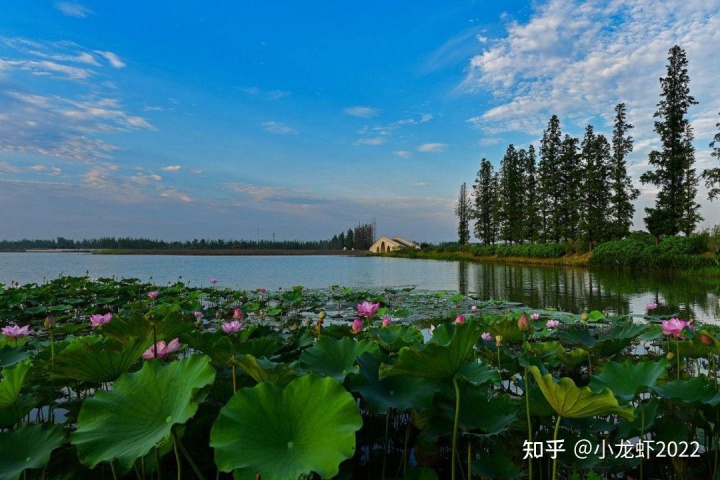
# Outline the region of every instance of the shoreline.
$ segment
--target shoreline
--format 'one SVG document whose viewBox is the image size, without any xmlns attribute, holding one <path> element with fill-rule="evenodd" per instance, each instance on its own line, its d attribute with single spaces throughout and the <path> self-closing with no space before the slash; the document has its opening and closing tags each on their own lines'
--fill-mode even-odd
<svg viewBox="0 0 720 480">
<path fill-rule="evenodd" d="M 143 249 L 134 250 L 124 249 L 107 249 L 91 252 L 97 255 L 170 255 L 193 256 L 311 256 L 324 255 L 347 256 L 364 256 L 370 252 L 364 251 L 320 250 L 264 250 L 242 249 L 214 250 L 210 249 L 188 250 L 165 250 Z"/>
</svg>

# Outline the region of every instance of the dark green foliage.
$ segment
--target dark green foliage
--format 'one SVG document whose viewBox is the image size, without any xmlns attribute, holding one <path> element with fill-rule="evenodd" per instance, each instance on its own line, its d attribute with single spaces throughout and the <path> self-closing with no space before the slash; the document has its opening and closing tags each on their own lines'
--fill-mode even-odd
<svg viewBox="0 0 720 480">
<path fill-rule="evenodd" d="M 592 265 L 615 266 L 619 267 L 667 268 L 696 268 L 713 265 L 714 261 L 706 256 L 697 255 L 703 251 L 703 237 L 695 236 L 689 238 L 672 236 L 663 239 L 659 244 L 651 243 L 635 237 L 622 240 L 606 242 L 595 248 L 589 262 Z"/>
<path fill-rule="evenodd" d="M 478 256 L 492 256 L 496 254 L 497 247 L 494 245 L 484 245 L 482 246 L 474 246 L 471 251 L 473 255 Z"/>
<path fill-rule="evenodd" d="M 705 181 L 708 192 L 708 198 L 712 200 L 720 196 L 720 167 L 717 168 L 707 169 L 703 172 L 702 177 Z M 709 145 L 713 149 L 711 156 L 720 161 L 720 131 L 714 135 L 714 139 Z M 720 129 L 720 121 L 715 126 Z"/>
<path fill-rule="evenodd" d="M 578 237 L 582 211 L 583 193 L 587 191 L 584 186 L 584 177 L 590 172 L 585 172 L 580 163 L 581 158 L 578 151 L 578 139 L 565 134 L 561 147 L 560 158 L 561 171 L 559 187 L 559 198 L 556 204 L 556 216 L 560 223 L 556 225 L 557 235 L 561 239 L 567 241 Z"/>
<path fill-rule="evenodd" d="M 473 194 L 475 198 L 475 206 L 473 212 L 473 217 L 476 221 L 475 228 L 475 237 L 482 241 L 486 246 L 494 243 L 497 237 L 497 223 L 495 214 L 497 193 L 492 164 L 487 159 L 483 158 L 481 162 L 481 167 L 478 173 L 473 189 Z"/>
<path fill-rule="evenodd" d="M 640 177 L 641 182 L 651 184 L 660 188 L 653 208 L 646 208 L 647 216 L 645 220 L 648 230 L 657 237 L 664 235 L 675 235 L 682 232 L 688 235 L 694 231 L 696 224 L 701 219 L 698 213 L 699 205 L 695 202 L 698 180 L 697 175 L 693 167 L 695 160 L 694 155 L 692 127 L 686 117 L 690 106 L 698 104 L 689 93 L 689 77 L 687 73 L 687 60 L 685 51 L 676 45 L 669 50 L 667 76 L 660 79 L 662 89 L 661 98 L 655 117 L 662 120 L 655 122 L 655 130 L 660 136 L 662 144 L 662 151 L 652 151 L 649 156 L 649 163 L 656 169 L 645 173 Z"/>
<path fill-rule="evenodd" d="M 498 197 L 502 197 L 502 201 L 498 205 L 498 218 L 500 238 L 510 244 L 522 242 L 523 236 L 525 207 L 524 203 L 525 197 L 523 190 L 523 185 L 525 178 L 524 168 L 525 164 L 513 144 L 509 145 L 501 162 Z"/>
<path fill-rule="evenodd" d="M 553 258 L 560 257 L 566 254 L 566 249 L 564 245 L 556 243 L 545 243 L 543 244 L 534 244 L 507 246 L 497 246 L 496 250 L 496 254 L 501 257 L 520 257 L 543 258 Z"/>
<path fill-rule="evenodd" d="M 455 208 L 455 213 L 458 218 L 458 243 L 462 246 L 468 243 L 470 239 L 469 220 L 472 206 L 468 197 L 466 184 L 464 182 L 461 186 L 459 196 Z"/>
<path fill-rule="evenodd" d="M 622 239 L 629 234 L 629 230 L 632 223 L 635 208 L 632 202 L 638 198 L 639 190 L 633 187 L 632 182 L 627 173 L 626 158 L 633 150 L 633 138 L 628 133 L 634 126 L 626 122 L 626 107 L 624 103 L 619 103 L 615 108 L 616 115 L 614 125 L 612 144 L 613 153 L 610 168 L 610 185 L 612 193 L 610 200 L 610 215 L 612 223 L 612 239 Z"/>
<path fill-rule="evenodd" d="M 612 237 L 612 226 L 609 211 L 611 196 L 609 181 L 610 165 L 610 146 L 605 137 L 601 135 L 595 135 L 592 126 L 588 124 L 582 146 L 582 153 L 584 182 L 582 200 L 582 209 L 583 213 L 580 228 L 582 238 L 592 246 Z"/>
<path fill-rule="evenodd" d="M 556 242 L 560 241 L 560 234 L 561 214 L 559 208 L 561 202 L 560 189 L 563 174 L 560 156 L 561 156 L 562 142 L 559 118 L 554 114 L 549 121 L 547 129 L 543 133 L 540 149 L 540 159 L 538 169 L 538 194 L 540 202 L 541 233 L 540 241 L 548 241 L 552 240 Z"/>
<path fill-rule="evenodd" d="M 530 145 L 527 151 L 521 149 L 519 153 L 520 160 L 524 165 L 523 170 L 525 175 L 524 182 L 524 191 L 525 195 L 524 206 L 523 234 L 522 239 L 531 242 L 538 242 L 541 228 L 540 209 L 538 205 L 538 187 L 537 170 L 535 149 L 533 145 Z"/>
</svg>

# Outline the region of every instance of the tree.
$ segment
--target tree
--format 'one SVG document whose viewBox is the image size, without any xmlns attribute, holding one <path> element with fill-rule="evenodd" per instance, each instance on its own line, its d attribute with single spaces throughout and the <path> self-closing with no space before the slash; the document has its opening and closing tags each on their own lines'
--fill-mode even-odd
<svg viewBox="0 0 720 480">
<path fill-rule="evenodd" d="M 700 218 L 698 213 L 699 206 L 695 201 L 697 178 L 693 165 L 695 160 L 692 145 L 692 129 L 686 117 L 689 107 L 698 103 L 690 94 L 686 52 L 677 45 L 670 48 L 667 69 L 667 76 L 660 79 L 662 91 L 658 109 L 654 116 L 660 120 L 655 122 L 654 131 L 660 135 L 662 146 L 662 151 L 652 151 L 649 155 L 649 163 L 656 169 L 642 174 L 640 181 L 645 184 L 649 183 L 659 187 L 654 208 L 645 208 L 647 215 L 645 220 L 648 230 L 657 238 L 662 235 L 675 235 L 682 231 L 687 235 L 691 234 Z"/>
<path fill-rule="evenodd" d="M 614 123 L 612 146 L 612 162 L 610 166 L 610 186 L 612 194 L 610 200 L 610 211 L 613 224 L 612 233 L 612 238 L 621 239 L 629 234 L 635 210 L 633 202 L 639 195 L 639 190 L 632 186 L 632 181 L 627 173 L 626 158 L 633 150 L 633 138 L 628 133 L 634 126 L 626 122 L 626 107 L 624 103 L 618 103 L 615 108 L 616 115 Z"/>
<path fill-rule="evenodd" d="M 543 133 L 540 149 L 540 159 L 538 168 L 539 176 L 539 186 L 538 186 L 540 205 L 541 231 L 540 239 L 543 243 L 549 240 L 559 241 L 559 233 L 561 220 L 558 205 L 561 199 L 559 190 L 562 174 L 560 155 L 562 142 L 559 118 L 554 114 L 549 121 L 547 129 Z"/>
<path fill-rule="evenodd" d="M 583 163 L 584 183 L 582 202 L 582 220 L 579 225 L 582 236 L 589 244 L 591 250 L 595 244 L 608 240 L 612 234 L 609 208 L 611 193 L 609 183 L 609 172 L 611 161 L 611 150 L 609 142 L 603 135 L 595 135 L 592 126 L 588 124 L 582 144 L 581 158 Z"/>
<path fill-rule="evenodd" d="M 476 221 L 474 231 L 475 237 L 482 241 L 483 245 L 490 245 L 496 242 L 497 234 L 495 211 L 496 209 L 495 200 L 497 196 L 492 164 L 487 159 L 483 158 L 481 162 L 481 167 L 477 175 L 473 190 L 475 205 L 472 216 Z"/>
<path fill-rule="evenodd" d="M 560 170 L 558 189 L 558 195 L 556 203 L 556 216 L 560 221 L 555 227 L 557 237 L 566 241 L 577 239 L 582 202 L 583 180 L 582 170 L 580 166 L 580 156 L 578 152 L 578 139 L 566 134 L 561 145 L 559 160 Z"/>
<path fill-rule="evenodd" d="M 466 245 L 470 240 L 469 221 L 469 217 L 471 209 L 471 205 L 470 200 L 467 195 L 467 191 L 466 182 L 461 185 L 458 201 L 455 208 L 455 213 L 458 217 L 458 234 L 459 244 L 462 246 Z"/>
<path fill-rule="evenodd" d="M 708 199 L 711 201 L 720 196 L 720 168 L 713 168 L 711 169 L 707 169 L 703 172 L 702 176 L 705 181 L 706 186 L 708 190 Z M 715 125 L 719 130 L 719 132 L 714 136 L 713 140 L 709 145 L 713 150 L 710 156 L 717 158 L 720 162 L 720 122 Z"/>
<path fill-rule="evenodd" d="M 534 145 L 529 145 L 527 152 L 521 149 L 519 156 L 524 165 L 523 169 L 524 175 L 524 186 L 525 198 L 524 202 L 523 239 L 534 243 L 538 241 L 541 228 L 540 210 L 538 205 L 537 184 L 537 170 L 535 150 Z"/>
<path fill-rule="evenodd" d="M 345 238 L 346 247 L 350 250 L 354 249 L 355 245 L 354 237 L 354 233 L 353 229 L 348 229 Z"/>
<path fill-rule="evenodd" d="M 525 162 L 521 161 L 519 152 L 515 149 L 514 145 L 510 144 L 501 162 L 498 196 L 502 196 L 502 202 L 498 202 L 498 223 L 500 238 L 511 244 L 521 242 L 523 238 L 524 208 L 524 184 L 525 176 L 524 172 Z"/>
</svg>

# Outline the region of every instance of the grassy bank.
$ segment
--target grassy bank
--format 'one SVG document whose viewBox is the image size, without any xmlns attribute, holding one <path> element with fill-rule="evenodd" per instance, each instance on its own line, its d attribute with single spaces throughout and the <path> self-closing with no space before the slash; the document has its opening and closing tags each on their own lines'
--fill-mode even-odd
<svg viewBox="0 0 720 480">
<path fill-rule="evenodd" d="M 521 264 L 531 265 L 562 266 L 584 267 L 588 266 L 588 261 L 590 257 L 590 253 L 578 254 L 570 254 L 557 257 L 549 258 L 514 256 L 486 255 L 477 255 L 469 251 L 438 251 L 433 249 L 429 250 L 412 251 L 406 250 L 393 252 L 385 254 L 372 254 L 379 256 L 384 256 L 402 258 L 412 258 L 434 260 L 459 261 L 468 261 L 484 263 Z"/>
<path fill-rule="evenodd" d="M 250 255 L 257 256 L 269 256 L 280 255 L 284 256 L 293 255 L 344 255 L 363 256 L 369 253 L 365 251 L 343 250 L 306 250 L 284 249 L 225 249 L 221 250 L 213 249 L 199 249 L 195 250 L 175 249 L 160 250 L 156 249 L 103 249 L 93 252 L 94 254 L 109 255 L 188 255 L 211 256 L 246 256 Z"/>
</svg>

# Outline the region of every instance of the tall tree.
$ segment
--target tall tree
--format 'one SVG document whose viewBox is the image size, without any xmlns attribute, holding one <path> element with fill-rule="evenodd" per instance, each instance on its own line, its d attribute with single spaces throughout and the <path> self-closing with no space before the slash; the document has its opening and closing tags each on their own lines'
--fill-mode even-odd
<svg viewBox="0 0 720 480">
<path fill-rule="evenodd" d="M 502 196 L 502 201 L 498 205 L 498 222 L 500 238 L 510 244 L 521 242 L 523 237 L 524 207 L 524 163 L 520 161 L 519 151 L 510 143 L 501 162 L 498 196 Z"/>
<path fill-rule="evenodd" d="M 711 201 L 720 196 L 720 168 L 714 168 L 710 169 L 706 169 L 703 173 L 702 176 L 705 181 L 708 192 L 708 199 Z M 710 155 L 720 160 L 720 122 L 715 125 L 719 130 L 715 135 L 712 142 L 709 145 L 713 150 Z"/>
<path fill-rule="evenodd" d="M 591 250 L 596 244 L 609 239 L 612 235 L 612 225 L 609 213 L 609 207 L 611 194 L 609 176 L 611 160 L 611 148 L 609 143 L 603 135 L 595 135 L 592 125 L 588 125 L 582 144 L 582 150 L 581 155 L 583 164 L 584 180 L 582 204 L 582 220 L 580 226 L 582 236 L 589 244 Z"/>
<path fill-rule="evenodd" d="M 610 186 L 612 194 L 610 200 L 610 211 L 613 224 L 612 233 L 612 238 L 621 239 L 629 234 L 635 210 L 633 202 L 639 195 L 639 190 L 633 187 L 632 182 L 627 172 L 627 157 L 633 150 L 633 139 L 628 132 L 635 127 L 626 121 L 626 107 L 624 103 L 618 103 L 615 108 L 616 115 L 614 125 L 612 144 L 612 162 L 610 166 Z"/>
<path fill-rule="evenodd" d="M 700 218 L 697 213 L 699 206 L 695 201 L 695 193 L 692 186 L 697 184 L 697 176 L 693 167 L 695 159 L 692 144 L 692 129 L 686 117 L 690 106 L 698 104 L 690 94 L 686 52 L 677 45 L 670 49 L 668 59 L 667 76 L 660 79 L 662 91 L 658 109 L 654 116 L 660 120 L 655 122 L 655 130 L 660 136 L 662 144 L 662 151 L 652 151 L 649 155 L 649 162 L 656 170 L 643 173 L 640 179 L 642 183 L 649 183 L 659 187 L 654 208 L 645 208 L 647 215 L 645 221 L 649 231 L 657 238 L 662 235 L 675 235 L 682 231 L 688 234 L 692 232 Z"/>
<path fill-rule="evenodd" d="M 562 142 L 559 160 L 560 170 L 558 189 L 558 197 L 556 207 L 557 217 L 560 221 L 556 228 L 558 237 L 566 241 L 577 239 L 582 201 L 583 181 L 583 173 L 580 167 L 580 156 L 578 150 L 578 139 L 566 134 Z"/>
<path fill-rule="evenodd" d="M 496 188 L 492 165 L 487 159 L 483 158 L 481 162 L 481 167 L 477 175 L 473 190 L 475 205 L 472 216 L 476 220 L 474 231 L 475 237 L 482 241 L 483 245 L 490 245 L 495 243 L 497 236 L 496 219 L 495 215 L 496 205 Z"/>
<path fill-rule="evenodd" d="M 521 149 L 520 154 L 521 161 L 525 165 L 523 169 L 525 175 L 524 182 L 524 187 L 525 197 L 524 204 L 525 210 L 523 224 L 524 228 L 523 233 L 523 239 L 533 243 L 538 241 L 541 228 L 540 213 L 540 209 L 538 205 L 537 184 L 537 170 L 535 149 L 533 145 L 529 145 L 527 152 Z"/>
<path fill-rule="evenodd" d="M 561 220 L 558 206 L 561 200 L 559 188 L 562 176 L 560 157 L 562 142 L 559 118 L 554 114 L 550 120 L 541 140 L 540 151 L 540 159 L 538 168 L 539 178 L 539 184 L 538 188 L 540 204 L 541 230 L 540 241 L 545 242 L 551 240 L 558 242 L 560 238 L 560 228 Z"/>
<path fill-rule="evenodd" d="M 470 240 L 469 219 L 471 208 L 471 204 L 467 194 L 467 190 L 466 183 L 463 183 L 460 188 L 459 196 L 455 208 L 455 213 L 458 217 L 458 240 L 460 245 L 463 246 L 467 244 Z"/>
<path fill-rule="evenodd" d="M 352 228 L 349 228 L 347 232 L 345 238 L 346 247 L 350 250 L 354 249 L 355 247 L 354 232 Z"/>
</svg>

